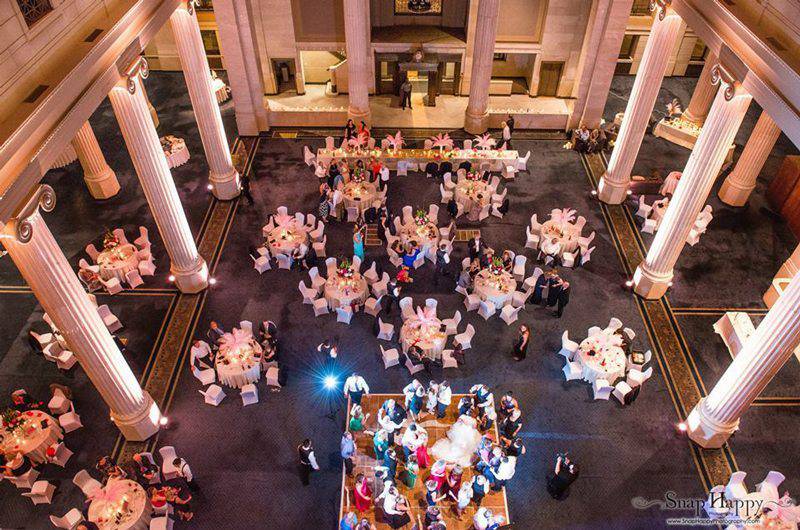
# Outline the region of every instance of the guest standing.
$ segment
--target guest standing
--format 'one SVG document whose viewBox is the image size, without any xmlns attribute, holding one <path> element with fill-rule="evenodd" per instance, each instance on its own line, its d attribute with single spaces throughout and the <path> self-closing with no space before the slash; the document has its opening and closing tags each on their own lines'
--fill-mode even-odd
<svg viewBox="0 0 800 530">
<path fill-rule="evenodd" d="M 346 430 L 343 434 L 340 445 L 340 453 L 345 465 L 345 469 L 347 476 L 352 476 L 354 465 L 353 457 L 354 457 L 356 450 L 352 433 Z"/>
<path fill-rule="evenodd" d="M 441 244 L 436 252 L 436 253 L 434 284 L 438 286 L 440 276 L 448 276 L 447 268 L 447 264 L 449 264 L 450 260 L 449 254 L 447 252 L 447 247 L 445 244 Z"/>
<path fill-rule="evenodd" d="M 345 396 L 350 398 L 351 402 L 360 406 L 362 397 L 369 394 L 369 387 L 363 377 L 353 371 L 352 375 L 347 378 L 344 384 L 343 391 Z"/>
<path fill-rule="evenodd" d="M 552 497 L 558 500 L 562 499 L 568 493 L 570 485 L 577 479 L 579 472 L 578 465 L 572 462 L 566 454 L 559 454 L 557 457 L 553 475 L 549 476 L 547 480 L 547 488 Z"/>
<path fill-rule="evenodd" d="M 177 472 L 177 475 L 185 480 L 190 491 L 194 492 L 199 491 L 199 487 L 193 477 L 191 469 L 184 459 L 180 458 L 175 458 L 172 463 L 175 468 Z"/>
<path fill-rule="evenodd" d="M 412 109 L 411 98 L 412 89 L 412 85 L 407 77 L 402 84 L 400 88 L 401 104 L 402 109 L 405 110 L 406 106 L 410 109 Z"/>
<path fill-rule="evenodd" d="M 240 179 L 241 189 L 241 194 L 248 200 L 248 205 L 252 206 L 254 204 L 254 200 L 251 194 L 250 185 L 250 177 L 247 175 L 242 175 Z"/>
<path fill-rule="evenodd" d="M 529 342 L 530 334 L 529 330 L 526 325 L 521 325 L 519 329 L 519 334 L 513 348 L 513 354 L 514 360 L 519 361 L 525 359 Z"/>
<path fill-rule="evenodd" d="M 352 119 L 347 119 L 344 135 L 345 140 L 349 140 L 356 137 L 357 133 L 356 127 Z"/>
<path fill-rule="evenodd" d="M 570 289 L 570 284 L 568 281 L 562 280 L 559 293 L 557 299 L 557 307 L 556 314 L 557 318 L 561 318 L 563 314 L 563 311 L 569 301 Z"/>
<path fill-rule="evenodd" d="M 304 439 L 302 443 L 297 447 L 300 466 L 301 478 L 302 484 L 305 486 L 309 485 L 310 481 L 310 477 L 312 470 L 320 470 L 316 460 L 313 447 L 310 439 Z"/>
<path fill-rule="evenodd" d="M 364 236 L 361 230 L 357 227 L 354 232 L 353 239 L 353 244 L 354 248 L 353 255 L 359 257 L 363 261 L 365 260 L 364 241 Z"/>
<path fill-rule="evenodd" d="M 356 478 L 354 488 L 354 501 L 355 507 L 358 512 L 364 512 L 370 509 L 372 497 L 372 491 L 370 490 L 368 482 L 366 478 L 363 474 L 359 473 Z"/>
<path fill-rule="evenodd" d="M 511 129 L 505 121 L 501 123 L 502 131 L 502 142 L 501 146 L 504 145 L 507 150 L 512 149 L 511 140 Z"/>
<path fill-rule="evenodd" d="M 446 381 L 442 381 L 439 385 L 437 395 L 437 417 L 442 418 L 445 416 L 447 409 L 451 403 L 452 399 L 452 392 L 449 383 Z"/>
</svg>

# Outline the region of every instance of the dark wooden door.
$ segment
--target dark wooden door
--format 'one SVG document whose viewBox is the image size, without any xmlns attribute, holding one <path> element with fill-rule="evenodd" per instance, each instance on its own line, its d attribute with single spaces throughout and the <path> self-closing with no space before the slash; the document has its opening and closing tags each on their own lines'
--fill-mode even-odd
<svg viewBox="0 0 800 530">
<path fill-rule="evenodd" d="M 536 95 L 540 96 L 557 96 L 558 89 L 564 65 L 564 62 L 541 62 L 538 90 Z"/>
</svg>

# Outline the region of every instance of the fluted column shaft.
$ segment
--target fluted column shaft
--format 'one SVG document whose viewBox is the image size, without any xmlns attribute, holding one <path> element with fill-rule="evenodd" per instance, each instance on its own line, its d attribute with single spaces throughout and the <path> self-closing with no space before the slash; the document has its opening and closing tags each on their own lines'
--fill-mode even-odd
<svg viewBox="0 0 800 530">
<path fill-rule="evenodd" d="M 208 272 L 206 263 L 198 252 L 156 131 L 153 126 L 141 88 L 141 80 L 137 74 L 129 78 L 134 91 L 120 85 L 115 86 L 108 95 L 118 121 L 127 147 L 154 218 L 171 261 L 171 271 L 175 278 L 176 285 L 184 292 L 198 292 L 207 286 Z"/>
<path fill-rule="evenodd" d="M 499 10 L 499 0 L 480 0 L 478 7 L 473 51 L 472 66 L 468 104 L 466 109 L 464 130 L 472 134 L 479 134 L 485 132 L 488 127 L 488 103 Z"/>
<path fill-rule="evenodd" d="M 792 356 L 794 351 L 800 344 L 800 271 L 792 279 L 783 294 L 769 311 L 755 331 L 746 341 L 741 350 L 708 395 L 697 404 L 687 419 L 690 438 L 703 447 L 716 448 L 721 447 L 731 434 L 738 428 L 739 420 L 776 374 Z"/>
<path fill-rule="evenodd" d="M 37 299 L 62 334 L 68 346 L 110 409 L 112 419 L 128 440 L 144 440 L 157 432 L 161 413 L 148 393 L 142 389 L 98 313 L 38 211 L 34 212 L 24 220 L 8 223 L 0 239 Z M 28 242 L 21 242 L 14 234 L 17 222 L 29 223 L 31 238 Z"/>
<path fill-rule="evenodd" d="M 170 16 L 170 23 L 199 130 L 210 172 L 209 178 L 214 196 L 221 200 L 229 200 L 238 196 L 240 191 L 239 175 L 234 167 L 219 108 L 212 86 L 209 67 L 199 27 L 194 10 L 181 7 Z"/>
<path fill-rule="evenodd" d="M 766 112 L 763 110 L 753 130 L 735 167 L 725 180 L 718 194 L 722 201 L 732 206 L 743 206 L 747 201 L 756 184 L 759 175 L 781 132 L 777 125 Z"/>
<path fill-rule="evenodd" d="M 369 65 L 367 11 L 365 0 L 344 0 L 344 15 L 348 74 L 349 116 L 357 121 L 362 120 L 369 123 L 371 115 L 369 104 L 370 69 Z"/>
<path fill-rule="evenodd" d="M 684 118 L 701 126 L 706 118 L 716 95 L 716 86 L 711 83 L 711 71 L 718 61 L 716 55 L 709 53 L 706 58 L 705 63 L 698 80 L 688 106 L 683 114 Z"/>
<path fill-rule="evenodd" d="M 731 85 L 732 97 L 728 101 L 727 88 L 723 83 L 716 96 L 710 112 L 688 161 L 656 235 L 644 261 L 637 269 L 634 277 L 635 291 L 643 297 L 652 299 L 659 298 L 665 293 L 672 279 L 674 266 L 699 213 L 703 207 L 752 98 L 738 85 Z"/>
<path fill-rule="evenodd" d="M 77 132 L 71 143 L 75 150 L 84 172 L 84 179 L 91 195 L 97 199 L 107 199 L 117 194 L 121 189 L 115 173 L 107 163 L 91 126 L 87 120 Z"/>
<path fill-rule="evenodd" d="M 681 27 L 681 19 L 672 9 L 658 8 L 667 10 L 664 16 L 656 15 L 628 101 L 623 119 L 607 169 L 599 184 L 598 195 L 601 201 L 610 204 L 620 204 L 626 199 L 632 169 L 638 154 L 665 72 L 671 51 L 674 47 Z"/>
</svg>

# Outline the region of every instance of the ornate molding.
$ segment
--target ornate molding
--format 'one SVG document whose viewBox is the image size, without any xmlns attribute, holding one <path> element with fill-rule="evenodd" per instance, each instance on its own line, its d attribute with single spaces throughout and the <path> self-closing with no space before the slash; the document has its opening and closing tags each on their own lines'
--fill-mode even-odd
<svg viewBox="0 0 800 530">
<path fill-rule="evenodd" d="M 37 212 L 39 208 L 46 212 L 50 212 L 55 208 L 56 202 L 56 196 L 53 188 L 46 184 L 38 187 L 20 210 L 16 216 L 14 226 L 16 239 L 22 243 L 26 243 L 30 241 L 33 235 L 33 226 L 29 218 Z"/>
<path fill-rule="evenodd" d="M 139 76 L 143 79 L 147 78 L 149 74 L 149 65 L 144 57 L 139 57 L 128 69 L 125 73 L 125 76 L 127 80 L 127 89 L 131 94 L 135 94 L 136 88 L 135 77 Z"/>
<path fill-rule="evenodd" d="M 664 20 L 667 10 L 670 6 L 673 0 L 650 0 L 649 5 L 649 9 L 651 12 L 657 9 L 659 10 L 658 15 L 658 20 Z"/>
<path fill-rule="evenodd" d="M 720 85 L 724 92 L 725 101 L 730 101 L 734 97 L 736 81 L 735 77 L 728 72 L 722 65 L 718 63 L 711 69 L 711 81 L 712 85 Z"/>
</svg>

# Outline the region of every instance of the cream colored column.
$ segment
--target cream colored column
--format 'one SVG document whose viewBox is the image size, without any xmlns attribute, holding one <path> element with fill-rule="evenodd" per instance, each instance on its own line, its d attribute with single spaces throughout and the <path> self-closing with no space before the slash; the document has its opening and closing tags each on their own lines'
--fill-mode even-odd
<svg viewBox="0 0 800 530">
<path fill-rule="evenodd" d="M 118 121 L 127 147 L 154 218 L 171 261 L 171 272 L 179 289 L 185 293 L 196 293 L 208 286 L 208 271 L 206 263 L 198 252 L 157 134 L 153 126 L 141 88 L 141 75 L 146 72 L 146 62 L 141 58 L 127 74 L 127 78 L 111 90 L 109 98 Z"/>
<path fill-rule="evenodd" d="M 599 183 L 598 194 L 601 201 L 610 204 L 620 204 L 626 199 L 632 170 L 657 97 L 671 53 L 675 45 L 682 22 L 680 17 L 668 7 L 669 1 L 663 2 L 657 7 L 654 21 L 631 92 L 617 139 L 606 172 Z"/>
<path fill-rule="evenodd" d="M 468 105 L 466 109 L 464 130 L 472 134 L 480 134 L 486 131 L 488 127 L 488 102 L 499 9 L 499 0 L 479 0 L 473 52 Z"/>
<path fill-rule="evenodd" d="M 760 116 L 747 142 L 741 155 L 732 171 L 726 178 L 718 194 L 720 199 L 725 203 L 732 206 L 741 206 L 745 205 L 756 184 L 759 175 L 781 132 L 777 125 L 766 112 L 762 111 Z"/>
<path fill-rule="evenodd" d="M 85 182 L 91 195 L 96 199 L 107 199 L 116 195 L 121 189 L 115 173 L 107 163 L 91 126 L 87 120 L 78 130 L 71 142 L 83 169 Z"/>
<path fill-rule="evenodd" d="M 659 299 L 666 291 L 673 277 L 673 269 L 697 216 L 703 207 L 752 98 L 738 83 L 734 82 L 717 66 L 715 79 L 720 85 L 712 107 L 683 172 L 679 183 L 645 259 L 638 267 L 634 276 L 635 292 L 648 299 Z"/>
<path fill-rule="evenodd" d="M 240 192 L 239 174 L 234 167 L 219 108 L 211 83 L 210 71 L 193 5 L 190 3 L 177 9 L 170 17 L 170 23 L 199 130 L 210 172 L 209 179 L 212 186 L 212 192 L 219 200 L 229 200 L 238 196 Z"/>
<path fill-rule="evenodd" d="M 158 431 L 161 413 L 149 394 L 142 389 L 98 313 L 97 308 L 90 300 L 38 210 L 40 205 L 44 211 L 51 211 L 55 204 L 55 195 L 50 187 L 45 185 L 39 188 L 15 218 L 7 223 L 0 234 L 1 241 L 39 302 L 63 335 L 67 344 L 111 411 L 111 419 L 128 440 L 145 440 Z"/>
<path fill-rule="evenodd" d="M 712 69 L 718 62 L 716 55 L 709 53 L 694 90 L 689 104 L 682 116 L 686 119 L 698 125 L 702 125 L 706 118 L 716 95 L 716 87 L 711 82 Z"/>
<path fill-rule="evenodd" d="M 344 0 L 344 19 L 346 43 L 349 103 L 348 114 L 356 123 L 361 120 L 370 123 L 371 113 L 369 105 L 369 97 L 370 75 L 368 41 L 368 13 L 365 0 Z"/>
<path fill-rule="evenodd" d="M 689 437 L 696 443 L 706 448 L 720 448 L 737 428 L 741 417 L 791 356 L 800 343 L 800 273 L 796 273 L 784 293 L 767 314 L 709 394 L 696 405 L 687 419 Z"/>
</svg>

